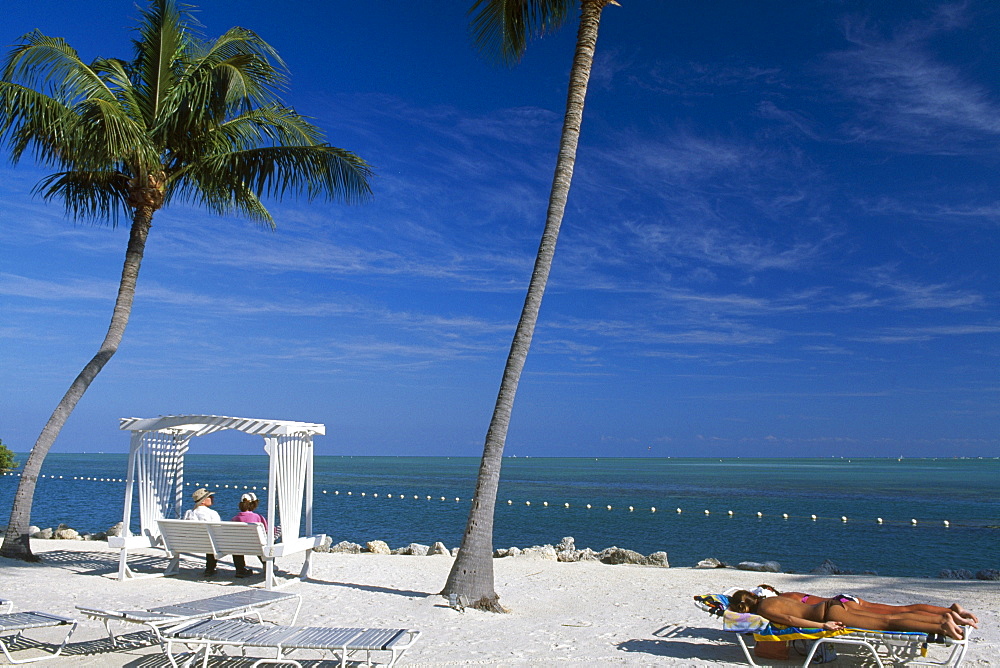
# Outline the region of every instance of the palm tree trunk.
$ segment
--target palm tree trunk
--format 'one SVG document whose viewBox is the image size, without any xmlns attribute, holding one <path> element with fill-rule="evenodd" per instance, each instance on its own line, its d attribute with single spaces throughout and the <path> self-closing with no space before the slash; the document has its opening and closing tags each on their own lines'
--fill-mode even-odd
<svg viewBox="0 0 1000 668">
<path fill-rule="evenodd" d="M 572 179 L 587 89 L 602 10 L 610 0 L 581 0 L 581 17 L 573 66 L 571 72 L 566 110 L 545 225 L 521 316 L 512 343 L 486 440 L 474 496 L 460 549 L 442 594 L 447 596 L 455 594 L 467 600 L 473 607 L 500 612 L 504 610 L 495 591 L 493 567 L 493 522 L 502 458 L 516 391 L 530 346 L 553 259 Z"/>
<path fill-rule="evenodd" d="M 73 382 L 47 422 L 35 443 L 23 468 L 16 493 L 0 556 L 28 561 L 40 561 L 31 551 L 28 531 L 35 487 L 44 460 L 70 415 L 94 379 L 118 349 L 128 322 L 135 293 L 135 288 L 154 209 L 145 205 L 135 211 L 118 293 L 109 329 L 99 351 L 87 364 Z"/>
</svg>

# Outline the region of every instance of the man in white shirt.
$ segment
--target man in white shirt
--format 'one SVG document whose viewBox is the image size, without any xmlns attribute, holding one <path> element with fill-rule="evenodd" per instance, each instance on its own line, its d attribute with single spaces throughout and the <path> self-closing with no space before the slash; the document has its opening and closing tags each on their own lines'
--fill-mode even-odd
<svg viewBox="0 0 1000 668">
<path fill-rule="evenodd" d="M 189 510 L 185 513 L 184 519 L 189 520 L 209 522 L 216 522 L 221 521 L 219 514 L 210 507 L 213 503 L 214 492 L 211 492 L 204 488 L 199 488 L 193 493 L 192 498 L 195 504 L 193 509 Z M 216 555 L 212 554 L 206 554 L 206 567 L 204 573 L 205 576 L 213 576 L 216 572 L 217 562 Z"/>
</svg>

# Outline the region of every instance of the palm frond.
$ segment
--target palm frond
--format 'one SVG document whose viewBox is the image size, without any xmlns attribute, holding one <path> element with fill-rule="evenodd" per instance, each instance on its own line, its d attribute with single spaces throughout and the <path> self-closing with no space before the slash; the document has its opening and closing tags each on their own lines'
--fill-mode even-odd
<svg viewBox="0 0 1000 668">
<path fill-rule="evenodd" d="M 364 201 L 370 197 L 371 189 L 368 181 L 372 176 L 371 166 L 351 152 L 327 145 L 314 146 L 285 146 L 263 147 L 208 156 L 188 168 L 190 178 L 211 192 L 247 186 L 256 196 L 281 198 L 289 194 L 302 194 L 311 199 L 322 196 L 349 202 Z"/>
<path fill-rule="evenodd" d="M 150 146 L 145 132 L 117 101 L 108 101 L 97 99 L 90 99 L 79 104 L 76 109 L 79 119 L 77 127 L 81 143 L 90 149 L 75 157 L 74 164 L 84 169 L 92 169 L 108 163 L 123 162 L 142 167 L 151 171 L 159 168 L 159 156 L 154 147 Z"/>
<path fill-rule="evenodd" d="M 513 65 L 520 61 L 530 39 L 540 36 L 561 26 L 567 18 L 572 7 L 579 5 L 580 0 L 476 0 L 468 13 L 473 16 L 470 28 L 474 44 L 485 57 L 507 65 Z"/>
<path fill-rule="evenodd" d="M 113 100 L 114 95 L 97 73 L 81 61 L 76 51 L 62 39 L 49 37 L 36 30 L 21 37 L 21 42 L 14 47 L 4 60 L 2 77 L 4 81 L 20 83 L 27 87 L 42 91 L 67 104 L 83 98 L 94 97 Z"/>
<path fill-rule="evenodd" d="M 159 116 L 165 101 L 178 79 L 178 61 L 193 38 L 185 34 L 184 16 L 172 0 L 152 0 L 149 7 L 143 11 L 138 31 L 140 39 L 134 41 L 135 57 L 133 65 L 136 71 L 137 97 L 140 102 L 146 127 L 152 127 Z"/>
<path fill-rule="evenodd" d="M 130 212 L 127 202 L 128 177 L 116 171 L 89 171 L 75 170 L 50 174 L 41 180 L 33 191 L 46 200 L 57 200 L 62 202 L 68 215 L 77 219 L 87 219 L 97 222 L 109 222 L 116 227 L 121 214 L 129 218 Z"/>
<path fill-rule="evenodd" d="M 129 118 L 142 127 L 145 127 L 145 119 L 142 109 L 142 105 L 130 75 L 129 64 L 119 59 L 97 59 L 90 66 L 105 79 Z"/>
<path fill-rule="evenodd" d="M 65 160 L 66 146 L 75 143 L 70 140 L 77 119 L 73 111 L 60 101 L 40 92 L 15 83 L 0 81 L 0 138 L 6 139 L 11 151 L 11 160 L 16 163 L 28 148 L 33 148 L 36 159 L 42 164 L 59 165 Z"/>
<path fill-rule="evenodd" d="M 220 183 L 212 179 L 200 181 L 196 172 L 188 172 L 183 179 L 177 181 L 167 194 L 168 201 L 181 200 L 199 205 L 210 211 L 219 215 L 237 214 L 272 230 L 276 227 L 275 221 L 260 199 L 245 183 Z"/>
</svg>

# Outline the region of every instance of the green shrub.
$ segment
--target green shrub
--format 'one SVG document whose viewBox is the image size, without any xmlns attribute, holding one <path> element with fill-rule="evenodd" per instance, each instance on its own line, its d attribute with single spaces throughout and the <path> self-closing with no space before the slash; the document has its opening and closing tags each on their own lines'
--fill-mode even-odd
<svg viewBox="0 0 1000 668">
<path fill-rule="evenodd" d="M 18 463 L 14 458 L 14 454 L 7 446 L 3 444 L 2 439 L 0 439 L 0 471 L 6 471 L 12 469 L 17 468 Z"/>
</svg>

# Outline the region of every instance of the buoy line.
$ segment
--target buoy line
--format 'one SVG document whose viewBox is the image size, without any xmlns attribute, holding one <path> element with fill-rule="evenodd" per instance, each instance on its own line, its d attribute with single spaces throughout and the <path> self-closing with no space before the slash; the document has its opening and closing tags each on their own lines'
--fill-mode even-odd
<svg viewBox="0 0 1000 668">
<path fill-rule="evenodd" d="M 528 508 L 538 507 L 547 508 L 552 507 L 565 509 L 584 508 L 588 510 L 621 511 L 626 510 L 634 515 L 645 512 L 655 514 L 659 510 L 654 506 L 647 508 L 632 505 L 616 507 L 610 504 L 596 505 L 592 503 L 573 505 L 567 501 L 561 504 L 544 501 L 535 505 L 530 499 L 523 502 L 506 499 L 505 505 L 512 507 L 518 505 Z M 732 519 L 737 517 L 760 520 L 777 519 L 787 520 L 838 521 L 842 524 L 857 524 L 865 520 L 844 515 L 837 517 L 826 517 L 815 514 L 797 516 L 786 513 L 772 514 L 760 512 L 739 514 L 730 509 L 719 511 L 717 516 Z M 878 517 L 871 521 L 880 526 L 937 526 L 949 529 L 954 524 L 949 520 L 919 520 L 915 518 L 904 520 L 890 520 Z M 267 491 L 267 485 L 218 484 L 198 482 L 185 482 L 184 486 L 195 488 Z M 462 497 L 439 496 L 398 493 L 384 493 L 381 498 L 387 499 L 461 502 Z M 41 474 L 38 479 L 125 483 L 127 478 L 51 475 Z M 380 494 L 376 493 L 345 491 L 323 489 L 316 494 L 343 497 L 380 499 Z M 712 518 L 714 512 L 710 509 L 703 509 L 702 514 L 695 513 L 694 517 Z M 0 473 L 3 476 L 21 477 L 21 473 L 10 471 Z M 684 509 L 678 507 L 675 514 L 685 515 Z"/>
</svg>

